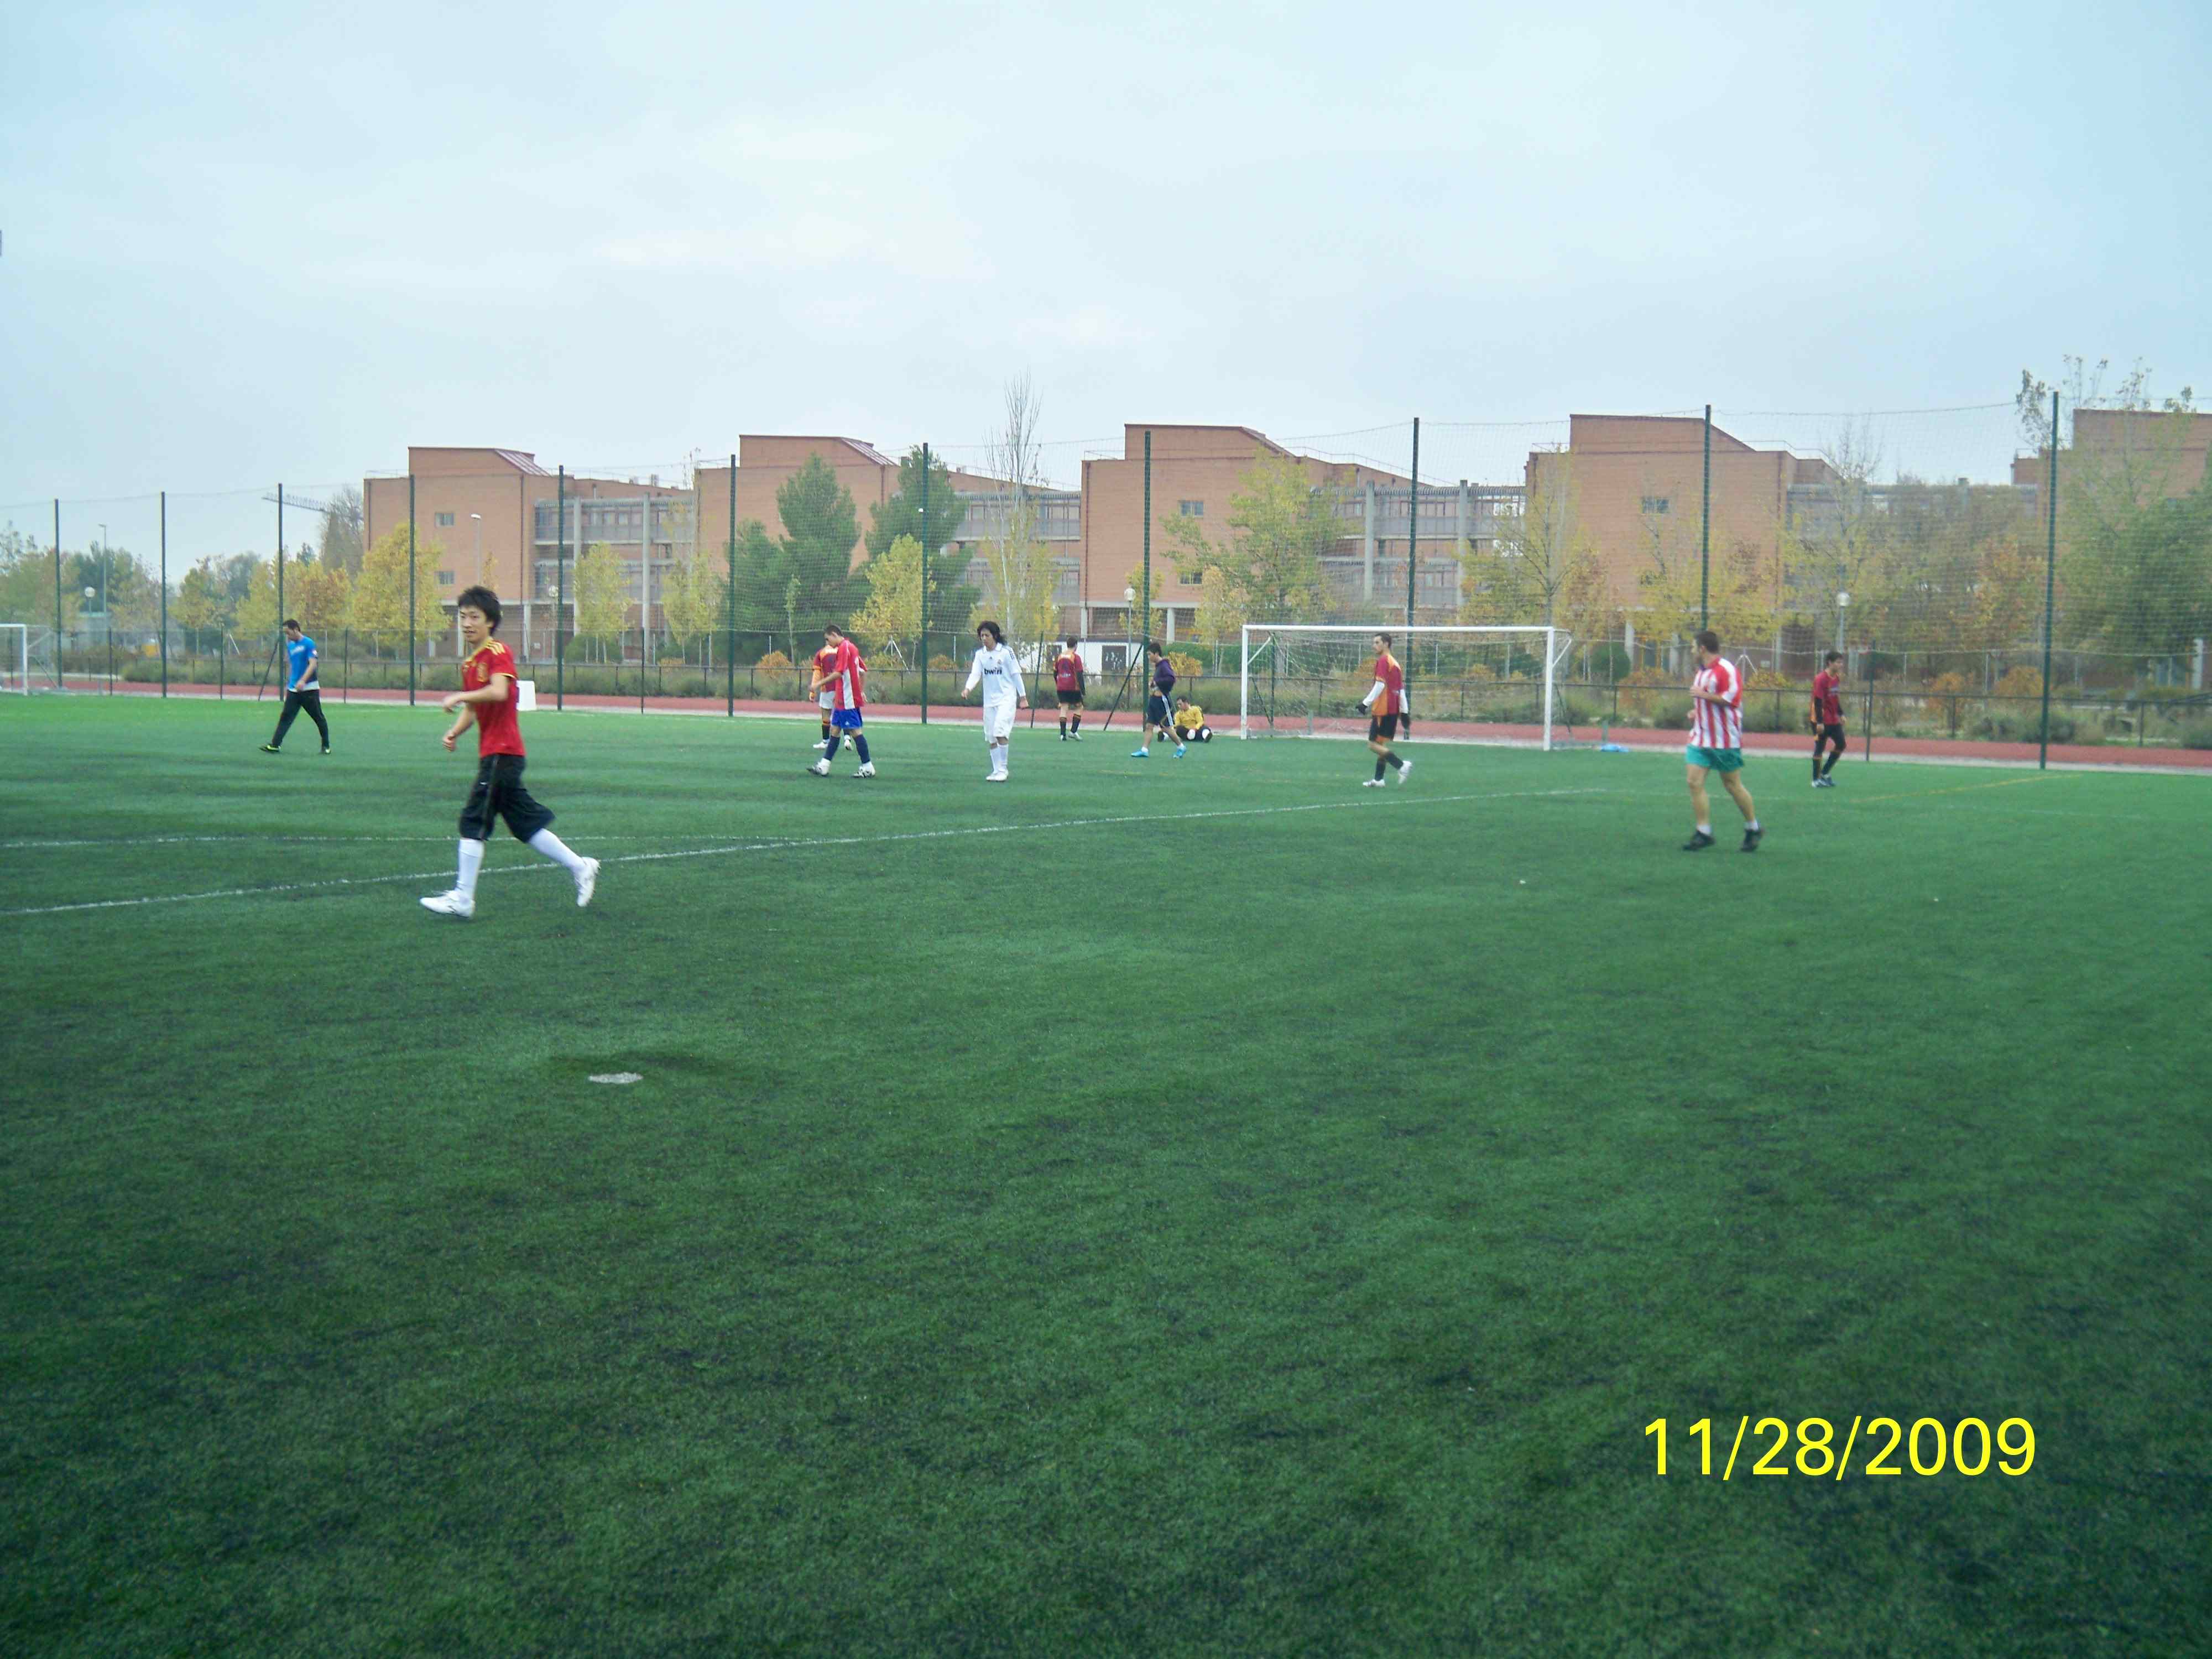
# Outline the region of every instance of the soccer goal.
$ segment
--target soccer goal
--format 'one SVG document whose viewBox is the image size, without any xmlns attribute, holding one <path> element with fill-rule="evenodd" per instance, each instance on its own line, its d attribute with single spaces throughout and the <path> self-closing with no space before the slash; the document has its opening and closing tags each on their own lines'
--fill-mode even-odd
<svg viewBox="0 0 2212 1659">
<path fill-rule="evenodd" d="M 1364 735 L 1367 719 L 1357 707 L 1374 684 L 1375 634 L 1387 631 L 1402 668 L 1414 729 L 1459 736 L 1530 741 L 1547 750 L 1556 748 L 1555 721 L 1561 711 L 1556 688 L 1573 641 L 1565 629 L 1542 626 L 1423 626 L 1247 623 L 1241 629 L 1240 737 Z"/>
<path fill-rule="evenodd" d="M 27 693 L 31 689 L 32 662 L 28 625 L 21 623 L 0 623 L 0 693 Z"/>
</svg>

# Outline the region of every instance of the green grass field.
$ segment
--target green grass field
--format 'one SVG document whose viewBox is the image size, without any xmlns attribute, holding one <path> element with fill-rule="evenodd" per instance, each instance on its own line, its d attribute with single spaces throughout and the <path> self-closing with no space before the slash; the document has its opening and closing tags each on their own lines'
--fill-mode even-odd
<svg viewBox="0 0 2212 1659">
<path fill-rule="evenodd" d="M 1422 746 L 1410 786 L 1365 792 L 1355 744 L 1231 742 L 1139 763 L 1119 731 L 1074 746 L 1020 732 L 1011 788 L 987 787 L 975 728 L 883 726 L 873 784 L 802 776 L 811 724 L 595 714 L 525 716 L 532 783 L 574 846 L 607 860 L 594 906 L 512 841 L 494 842 L 472 924 L 431 917 L 472 763 L 439 750 L 435 712 L 334 708 L 337 754 L 259 755 L 271 708 L 83 697 L 0 700 L 4 1365 L 0 1379 L 0 1650 L 10 1654 L 1315 1653 L 2176 1655 L 2212 1651 L 2212 1216 L 2204 781 L 1850 763 L 1817 794 L 1799 763 L 1753 762 L 1767 845 L 1686 857 L 1680 766 L 1661 758 Z M 1797 1473 L 1800 1419 L 2030 1423 L 2027 1474 L 1869 1476 L 1869 1426 L 1841 1480 Z M 1788 1475 L 1751 1474 L 1771 1430 L 1722 1472 L 1741 1417 L 1786 1419 Z M 1705 1477 L 1689 1425 L 1705 1417 L 1717 1441 Z M 1666 1479 L 1644 1425 L 1669 1421 Z"/>
</svg>

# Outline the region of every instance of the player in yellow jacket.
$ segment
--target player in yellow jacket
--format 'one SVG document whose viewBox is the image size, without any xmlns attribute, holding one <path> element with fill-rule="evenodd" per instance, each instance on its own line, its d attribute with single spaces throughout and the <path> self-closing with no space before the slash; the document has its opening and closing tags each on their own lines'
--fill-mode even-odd
<svg viewBox="0 0 2212 1659">
<path fill-rule="evenodd" d="M 1210 741 L 1212 735 L 1210 727 L 1206 726 L 1202 709 L 1188 698 L 1178 698 L 1176 703 L 1173 722 L 1179 744 Z"/>
</svg>

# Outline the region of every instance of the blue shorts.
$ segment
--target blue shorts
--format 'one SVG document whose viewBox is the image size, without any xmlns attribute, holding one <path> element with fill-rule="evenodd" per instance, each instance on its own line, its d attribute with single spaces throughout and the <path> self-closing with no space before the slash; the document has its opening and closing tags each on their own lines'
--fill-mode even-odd
<svg viewBox="0 0 2212 1659">
<path fill-rule="evenodd" d="M 1713 749 L 1694 744 L 1686 745 L 1685 759 L 1687 765 L 1727 773 L 1741 770 L 1743 764 L 1741 749 Z"/>
<path fill-rule="evenodd" d="M 861 711 L 858 709 L 841 709 L 831 711 L 830 718 L 832 727 L 842 731 L 859 731 L 862 729 L 863 719 Z"/>
</svg>

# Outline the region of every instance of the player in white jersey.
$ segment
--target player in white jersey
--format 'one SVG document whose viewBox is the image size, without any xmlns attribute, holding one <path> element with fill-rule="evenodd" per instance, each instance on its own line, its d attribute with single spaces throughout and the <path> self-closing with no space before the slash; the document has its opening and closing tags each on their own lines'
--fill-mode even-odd
<svg viewBox="0 0 2212 1659">
<path fill-rule="evenodd" d="M 1007 781 L 1010 738 L 1017 711 L 1026 704 L 1025 689 L 1014 653 L 1004 642 L 1002 629 L 994 621 L 985 620 L 975 630 L 979 641 L 963 695 L 981 687 L 983 724 L 992 765 L 986 781 Z"/>
<path fill-rule="evenodd" d="M 1719 771 L 1723 786 L 1741 812 L 1746 825 L 1741 852 L 1755 853 L 1763 835 L 1752 798 L 1741 780 L 1742 684 L 1740 672 L 1720 653 L 1718 635 L 1708 629 L 1694 636 L 1700 667 L 1692 684 L 1692 729 L 1685 753 L 1688 788 L 1695 814 L 1695 831 L 1683 851 L 1702 851 L 1714 844 L 1706 785 L 1708 772 Z"/>
</svg>

